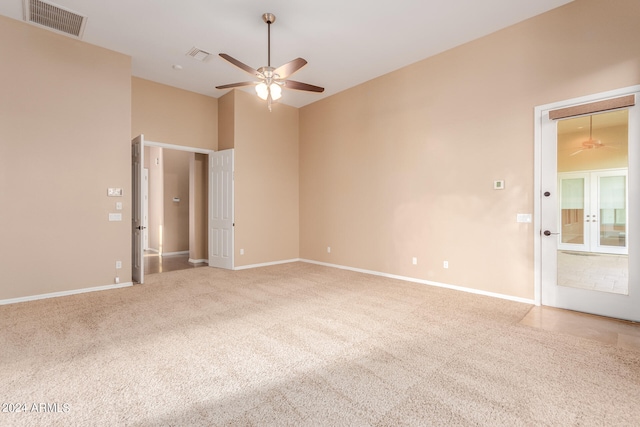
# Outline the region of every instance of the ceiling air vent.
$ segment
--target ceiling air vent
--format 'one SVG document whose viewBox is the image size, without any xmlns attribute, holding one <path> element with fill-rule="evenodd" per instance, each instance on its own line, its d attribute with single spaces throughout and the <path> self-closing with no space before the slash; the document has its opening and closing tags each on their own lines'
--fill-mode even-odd
<svg viewBox="0 0 640 427">
<path fill-rule="evenodd" d="M 23 0 L 24 10 L 24 17 L 25 21 L 56 31 L 79 38 L 82 36 L 86 23 L 87 17 L 74 12 L 54 4 L 38 0 Z"/>
<path fill-rule="evenodd" d="M 192 47 L 186 54 L 188 56 L 200 61 L 204 61 L 211 55 L 210 53 L 196 47 Z"/>
</svg>

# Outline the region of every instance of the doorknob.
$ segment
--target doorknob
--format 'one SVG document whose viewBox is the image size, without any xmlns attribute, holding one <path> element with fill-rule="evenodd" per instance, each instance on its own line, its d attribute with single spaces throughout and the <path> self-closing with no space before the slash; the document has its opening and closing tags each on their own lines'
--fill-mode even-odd
<svg viewBox="0 0 640 427">
<path fill-rule="evenodd" d="M 546 236 L 554 235 L 558 235 L 560 233 L 553 233 L 548 230 L 546 230 L 542 233 Z"/>
<path fill-rule="evenodd" d="M 141 230 L 143 230 L 147 228 L 143 226 L 139 226 L 137 227 L 136 228 L 136 229 Z"/>
<path fill-rule="evenodd" d="M 548 197 L 552 194 L 550 192 L 546 191 L 545 193 L 544 191 L 544 196 L 547 197 Z"/>
</svg>

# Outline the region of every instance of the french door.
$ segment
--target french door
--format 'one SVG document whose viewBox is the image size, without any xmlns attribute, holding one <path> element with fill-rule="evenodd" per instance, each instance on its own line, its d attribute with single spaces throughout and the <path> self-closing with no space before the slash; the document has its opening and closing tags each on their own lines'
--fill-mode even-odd
<svg viewBox="0 0 640 427">
<path fill-rule="evenodd" d="M 558 191 L 559 197 L 559 239 L 558 246 L 560 250 L 608 254 L 628 254 L 628 243 L 627 216 L 628 210 L 627 169 L 582 172 L 573 172 L 559 173 Z"/>
<path fill-rule="evenodd" d="M 640 86 L 627 88 L 536 107 L 536 188 L 540 197 L 536 201 L 536 300 L 544 305 L 640 322 L 640 239 L 636 229 L 640 222 L 640 104 Z"/>
</svg>

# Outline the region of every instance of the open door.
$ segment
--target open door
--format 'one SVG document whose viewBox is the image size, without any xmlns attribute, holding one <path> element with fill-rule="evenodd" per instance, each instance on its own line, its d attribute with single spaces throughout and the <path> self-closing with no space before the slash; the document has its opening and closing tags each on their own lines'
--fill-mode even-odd
<svg viewBox="0 0 640 427">
<path fill-rule="evenodd" d="M 234 237 L 234 190 L 233 183 L 234 161 L 234 149 L 229 149 L 209 154 L 209 266 L 218 268 L 233 269 Z"/>
<path fill-rule="evenodd" d="M 145 211 L 143 186 L 144 172 L 144 136 L 140 135 L 132 140 L 132 239 L 132 281 L 139 283 L 143 283 L 144 279 L 144 225 Z"/>
</svg>

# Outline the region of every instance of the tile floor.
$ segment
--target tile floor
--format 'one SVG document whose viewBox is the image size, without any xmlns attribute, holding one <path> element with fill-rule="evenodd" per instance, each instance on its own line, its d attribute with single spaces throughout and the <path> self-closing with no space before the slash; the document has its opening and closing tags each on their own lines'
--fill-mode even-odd
<svg viewBox="0 0 640 427">
<path fill-rule="evenodd" d="M 567 334 L 600 342 L 623 349 L 640 352 L 640 323 L 626 321 L 561 309 L 542 306 L 537 306 L 532 308 L 519 324 L 542 329 Z"/>
<path fill-rule="evenodd" d="M 628 257 L 625 255 L 619 255 L 601 254 L 582 252 L 558 251 L 558 285 L 563 286 L 622 294 L 628 294 Z"/>
</svg>

